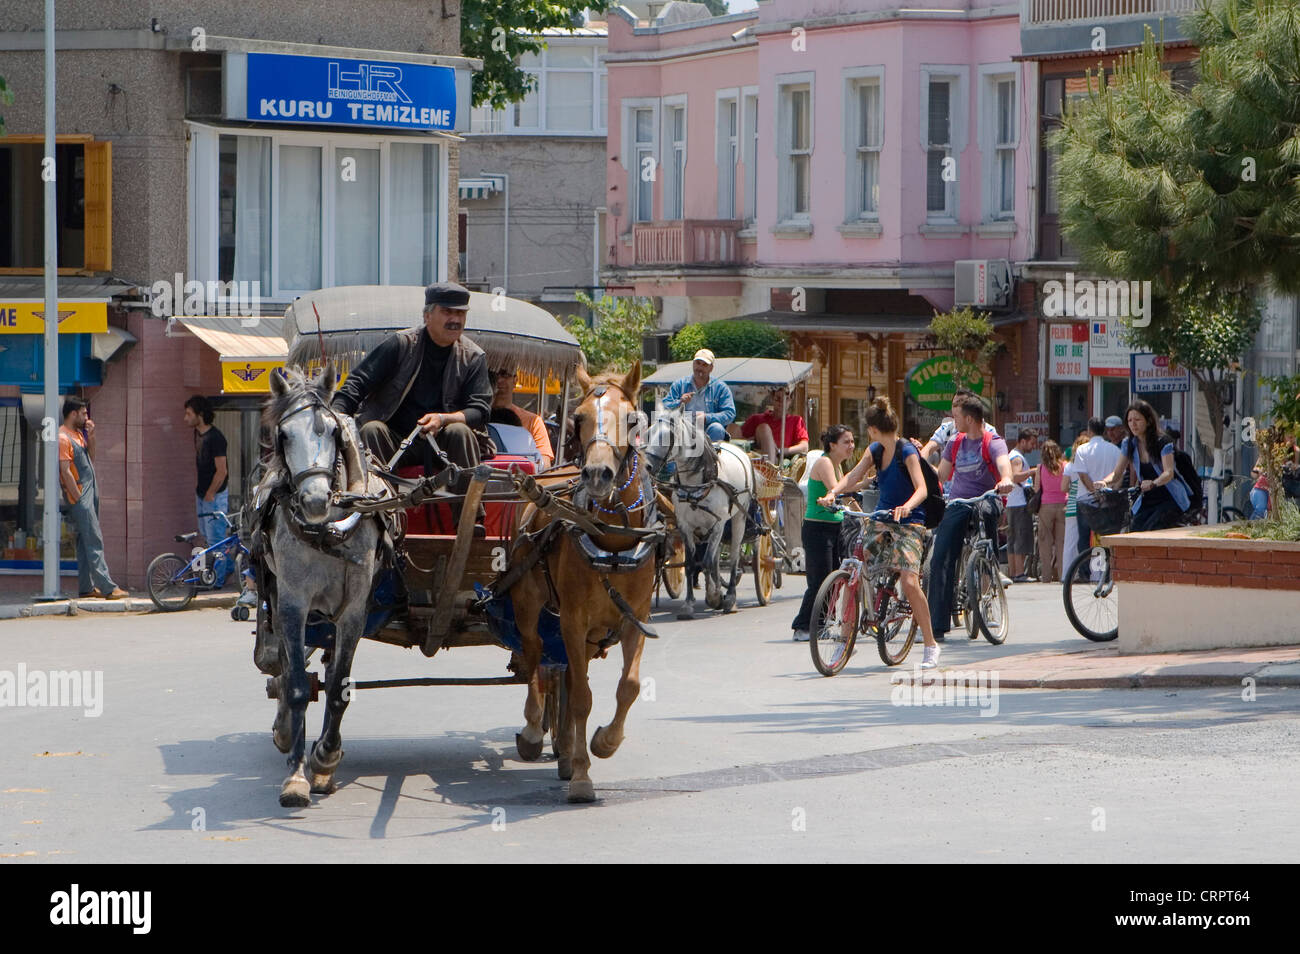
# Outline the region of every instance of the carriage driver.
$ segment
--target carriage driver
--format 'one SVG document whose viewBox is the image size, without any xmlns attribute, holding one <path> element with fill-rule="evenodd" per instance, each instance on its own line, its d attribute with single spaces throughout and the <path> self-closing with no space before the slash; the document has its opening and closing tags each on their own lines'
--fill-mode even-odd
<svg viewBox="0 0 1300 954">
<path fill-rule="evenodd" d="M 426 287 L 423 326 L 394 333 L 371 351 L 351 373 L 333 398 L 332 407 L 338 412 L 356 415 L 364 444 L 386 464 L 417 423 L 423 434 L 434 437 L 453 464 L 471 468 L 496 452 L 486 431 L 493 393 L 484 351 L 463 335 L 470 298 L 469 290 L 456 283 L 439 283 Z M 426 474 L 433 469 L 434 459 L 430 443 L 418 439 L 408 449 L 396 466 L 424 465 Z"/>
<path fill-rule="evenodd" d="M 692 376 L 674 382 L 663 401 L 663 406 L 670 410 L 682 409 L 695 412 L 697 419 L 702 418 L 709 439 L 714 442 L 726 441 L 729 437 L 725 428 L 734 421 L 736 414 L 733 396 L 727 384 L 720 380 L 709 380 L 716 360 L 710 349 L 700 349 L 693 355 Z"/>
</svg>

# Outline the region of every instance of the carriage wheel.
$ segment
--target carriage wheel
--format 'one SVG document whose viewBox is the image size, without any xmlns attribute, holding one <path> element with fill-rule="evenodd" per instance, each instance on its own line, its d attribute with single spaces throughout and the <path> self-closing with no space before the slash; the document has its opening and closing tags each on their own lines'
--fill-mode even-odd
<svg viewBox="0 0 1300 954">
<path fill-rule="evenodd" d="M 756 539 L 753 546 L 754 560 L 753 566 L 757 599 L 761 607 L 769 604 L 774 586 L 774 578 L 777 571 L 771 535 L 763 532 Z"/>
<path fill-rule="evenodd" d="M 666 563 L 661 567 L 660 578 L 664 589 L 670 599 L 679 599 L 683 591 L 685 582 L 685 569 L 686 555 L 685 546 L 680 535 L 674 535 L 673 542 Z"/>
</svg>

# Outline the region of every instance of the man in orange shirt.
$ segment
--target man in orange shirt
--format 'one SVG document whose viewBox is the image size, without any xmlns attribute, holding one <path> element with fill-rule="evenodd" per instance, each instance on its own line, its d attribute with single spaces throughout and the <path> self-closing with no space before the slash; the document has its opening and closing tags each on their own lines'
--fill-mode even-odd
<svg viewBox="0 0 1300 954">
<path fill-rule="evenodd" d="M 771 390 L 761 412 L 750 416 L 744 423 L 741 431 L 742 437 L 755 440 L 761 453 L 775 465 L 780 466 L 780 449 L 776 437 L 781 431 L 784 418 L 784 456 L 789 457 L 807 453 L 809 448 L 809 437 L 803 417 L 788 413 L 788 396 L 784 388 L 777 387 Z"/>
<path fill-rule="evenodd" d="M 507 368 L 489 374 L 493 381 L 494 389 L 492 404 L 493 409 L 503 408 L 512 411 L 518 418 L 521 426 L 528 430 L 532 436 L 542 460 L 542 469 L 553 466 L 555 456 L 545 424 L 540 416 L 513 403 L 513 398 L 517 380 L 517 369 Z"/>
<path fill-rule="evenodd" d="M 58 433 L 60 478 L 64 499 L 64 510 L 76 531 L 79 584 L 79 597 L 117 599 L 127 596 L 127 591 L 117 586 L 110 578 L 104 555 L 103 541 L 98 519 L 99 497 L 92 460 L 94 449 L 94 423 L 89 419 L 86 402 L 79 397 L 68 397 L 63 404 L 63 423 Z"/>
</svg>

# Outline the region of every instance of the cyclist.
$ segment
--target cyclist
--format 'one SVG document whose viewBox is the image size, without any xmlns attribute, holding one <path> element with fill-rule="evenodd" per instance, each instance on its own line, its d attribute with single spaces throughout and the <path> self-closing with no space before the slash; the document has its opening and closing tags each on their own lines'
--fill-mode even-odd
<svg viewBox="0 0 1300 954">
<path fill-rule="evenodd" d="M 980 399 L 970 394 L 954 402 L 953 409 L 957 432 L 945 448 L 938 469 L 939 481 L 946 483 L 948 496 L 955 498 L 973 498 L 992 490 L 1008 495 L 1015 486 L 1006 441 L 984 430 L 984 407 Z M 957 567 L 973 508 L 970 504 L 954 500 L 947 506 L 942 520 L 935 532 L 929 591 L 931 620 L 935 639 L 942 642 L 950 626 Z M 996 514 L 985 514 L 990 536 L 996 541 Z"/>
<path fill-rule="evenodd" d="M 880 493 L 876 509 L 890 511 L 895 524 L 887 528 L 893 540 L 883 562 L 899 572 L 899 580 L 912 611 L 922 630 L 925 647 L 922 668 L 927 669 L 937 666 L 940 648 L 935 640 L 929 614 L 929 606 L 919 578 L 927 533 L 923 506 L 927 493 L 919 453 L 911 443 L 897 438 L 898 416 L 887 397 L 874 399 L 865 416 L 866 429 L 872 443 L 857 465 L 831 488 L 818 504 L 829 507 L 837 494 L 845 492 L 875 472 L 874 460 L 881 460 L 878 478 Z M 878 538 L 883 526 L 871 524 L 863 545 L 877 552 L 878 548 L 872 537 Z"/>
<path fill-rule="evenodd" d="M 1138 471 L 1135 478 L 1142 493 L 1133 506 L 1132 531 L 1137 532 L 1168 528 L 1178 525 L 1182 516 L 1191 506 L 1190 493 L 1176 470 L 1173 444 L 1159 426 L 1153 406 L 1139 398 L 1129 405 L 1125 415 L 1130 435 L 1121 446 L 1121 457 L 1115 469 L 1099 486 L 1118 487 L 1124 473 L 1132 467 Z"/>
<path fill-rule="evenodd" d="M 944 419 L 923 447 L 913 438 L 914 446 L 921 447 L 921 455 L 937 467 L 937 455 L 942 453 L 959 429 L 955 422 L 955 413 L 960 402 L 966 398 L 977 398 L 974 392 L 966 388 L 957 388 L 954 392 L 951 408 L 952 416 Z M 999 436 L 992 424 L 985 422 L 983 428 L 995 437 Z"/>
</svg>

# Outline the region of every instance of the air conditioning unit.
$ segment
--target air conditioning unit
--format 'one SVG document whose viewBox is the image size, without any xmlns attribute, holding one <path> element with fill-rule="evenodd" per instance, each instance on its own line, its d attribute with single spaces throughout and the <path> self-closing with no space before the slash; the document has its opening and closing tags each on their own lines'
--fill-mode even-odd
<svg viewBox="0 0 1300 954">
<path fill-rule="evenodd" d="M 954 277 L 955 305 L 959 307 L 967 305 L 988 308 L 1006 307 L 1011 304 L 1012 280 L 1009 260 L 965 260 L 954 262 Z"/>
</svg>

